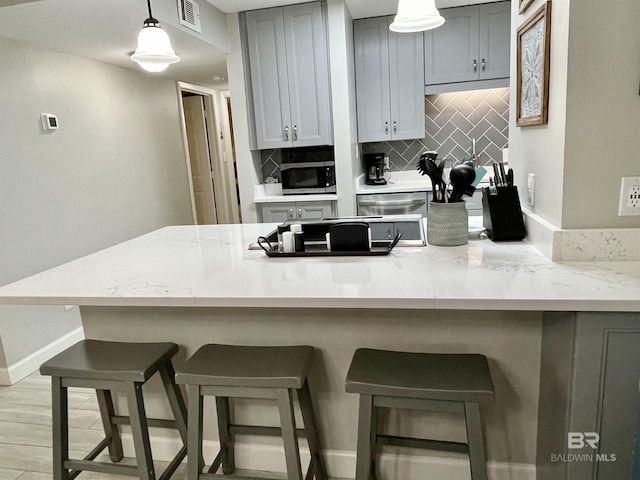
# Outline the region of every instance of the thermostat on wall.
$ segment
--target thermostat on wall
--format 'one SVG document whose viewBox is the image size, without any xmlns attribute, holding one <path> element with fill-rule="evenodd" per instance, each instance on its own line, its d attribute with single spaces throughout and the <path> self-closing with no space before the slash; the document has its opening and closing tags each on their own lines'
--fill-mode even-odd
<svg viewBox="0 0 640 480">
<path fill-rule="evenodd" d="M 45 132 L 50 132 L 59 129 L 59 125 L 58 120 L 56 115 L 45 113 L 41 114 L 42 125 Z"/>
</svg>

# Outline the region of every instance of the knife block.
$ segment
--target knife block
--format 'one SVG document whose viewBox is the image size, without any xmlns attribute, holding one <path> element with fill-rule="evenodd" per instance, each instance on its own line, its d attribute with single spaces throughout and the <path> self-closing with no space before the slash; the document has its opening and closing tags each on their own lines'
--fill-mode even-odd
<svg viewBox="0 0 640 480">
<path fill-rule="evenodd" d="M 509 240 L 521 240 L 526 237 L 526 232 L 517 189 L 517 186 L 502 186 L 502 187 L 482 188 L 483 221 L 483 225 L 489 238 L 494 241 Z"/>
</svg>

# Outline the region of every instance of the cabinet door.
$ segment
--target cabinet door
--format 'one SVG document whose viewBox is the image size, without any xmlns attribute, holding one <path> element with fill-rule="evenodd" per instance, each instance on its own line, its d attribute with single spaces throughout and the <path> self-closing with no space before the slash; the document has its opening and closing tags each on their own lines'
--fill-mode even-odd
<svg viewBox="0 0 640 480">
<path fill-rule="evenodd" d="M 269 9 L 246 12 L 248 45 L 253 97 L 256 132 L 256 141 L 259 149 L 283 148 L 292 146 L 292 126 L 289 105 L 289 95 L 283 13 L 282 8 Z"/>
<path fill-rule="evenodd" d="M 292 202 L 288 203 L 284 203 L 262 204 L 262 222 L 267 223 L 280 223 L 296 219 L 296 204 Z"/>
<path fill-rule="evenodd" d="M 333 217 L 332 201 L 327 201 L 325 202 L 299 202 L 296 204 L 297 210 L 297 218 L 300 220 L 319 220 L 323 218 L 328 218 Z"/>
<path fill-rule="evenodd" d="M 425 61 L 425 85 L 477 80 L 479 67 L 478 50 L 478 26 L 479 10 L 478 6 L 446 9 L 441 12 L 445 20 L 444 25 L 436 29 L 425 32 L 424 37 Z"/>
<path fill-rule="evenodd" d="M 391 140 L 391 131 L 389 81 L 388 22 L 386 17 L 378 17 L 354 21 L 354 37 L 358 137 L 359 143 Z"/>
<path fill-rule="evenodd" d="M 511 17 L 510 2 L 500 2 L 480 6 L 479 19 L 479 52 L 480 64 L 479 75 L 480 79 L 506 78 L 510 76 L 510 23 Z"/>
<path fill-rule="evenodd" d="M 424 42 L 423 33 L 397 33 L 389 31 L 390 98 L 391 116 L 391 140 L 398 140 L 424 138 L 425 133 L 424 70 Z M 388 17 L 389 25 L 393 21 L 393 17 Z"/>
<path fill-rule="evenodd" d="M 308 3 L 284 8 L 284 22 L 286 41 L 290 109 L 291 113 L 291 133 L 294 146 L 332 145 L 332 131 L 330 107 L 330 97 L 327 43 L 325 22 L 321 3 Z"/>
</svg>

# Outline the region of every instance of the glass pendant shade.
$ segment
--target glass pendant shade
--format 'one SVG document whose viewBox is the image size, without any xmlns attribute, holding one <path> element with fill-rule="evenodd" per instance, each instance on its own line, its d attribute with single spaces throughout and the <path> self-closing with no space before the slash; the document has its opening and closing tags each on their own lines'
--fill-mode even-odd
<svg viewBox="0 0 640 480">
<path fill-rule="evenodd" d="M 160 72 L 166 69 L 168 65 L 179 61 L 180 59 L 175 53 L 171 45 L 169 37 L 165 31 L 161 29 L 158 21 L 149 17 L 144 23 L 144 25 L 138 36 L 138 44 L 135 53 L 131 56 L 132 60 L 137 62 L 144 69 L 151 72 Z"/>
<path fill-rule="evenodd" d="M 435 5 L 435 0 L 399 0 L 398 10 L 393 22 L 389 27 L 391 31 L 402 33 L 418 32 L 436 28 L 444 24 L 445 20 L 439 13 Z"/>
</svg>

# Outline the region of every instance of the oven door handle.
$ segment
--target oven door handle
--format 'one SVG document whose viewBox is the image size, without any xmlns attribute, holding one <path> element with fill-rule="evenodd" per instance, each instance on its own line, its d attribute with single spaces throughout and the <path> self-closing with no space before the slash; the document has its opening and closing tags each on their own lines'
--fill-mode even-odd
<svg viewBox="0 0 640 480">
<path fill-rule="evenodd" d="M 417 206 L 425 204 L 425 200 L 419 199 L 403 199 L 399 200 L 360 200 L 359 204 L 363 206 Z"/>
</svg>

